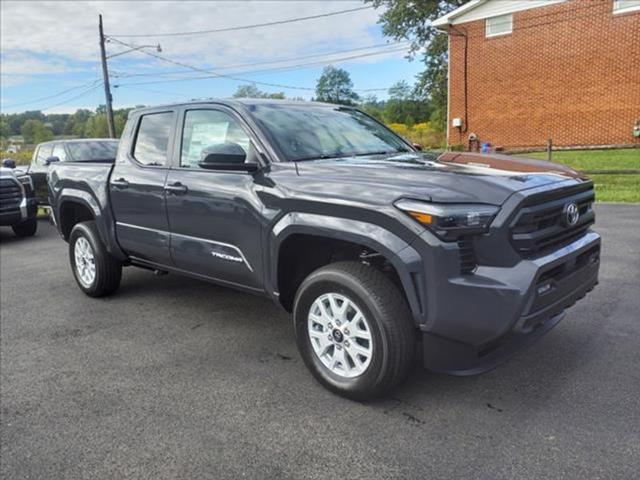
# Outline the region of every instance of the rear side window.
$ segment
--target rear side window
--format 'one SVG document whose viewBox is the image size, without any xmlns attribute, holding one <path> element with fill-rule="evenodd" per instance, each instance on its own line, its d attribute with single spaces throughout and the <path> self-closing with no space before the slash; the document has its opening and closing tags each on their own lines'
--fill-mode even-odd
<svg viewBox="0 0 640 480">
<path fill-rule="evenodd" d="M 45 165 L 45 160 L 51 156 L 53 146 L 51 144 L 47 144 L 45 145 L 41 145 L 38 149 L 36 156 L 36 163 L 39 165 Z"/>
<path fill-rule="evenodd" d="M 143 115 L 140 121 L 132 156 L 141 164 L 151 166 L 163 166 L 167 164 L 167 155 L 169 140 L 169 136 L 173 119 L 173 112 L 158 113 Z"/>
<path fill-rule="evenodd" d="M 75 161 L 91 161 L 114 162 L 117 153 L 118 143 L 117 141 L 82 141 L 80 142 L 72 142 L 67 145 L 70 152 L 71 159 Z"/>
</svg>

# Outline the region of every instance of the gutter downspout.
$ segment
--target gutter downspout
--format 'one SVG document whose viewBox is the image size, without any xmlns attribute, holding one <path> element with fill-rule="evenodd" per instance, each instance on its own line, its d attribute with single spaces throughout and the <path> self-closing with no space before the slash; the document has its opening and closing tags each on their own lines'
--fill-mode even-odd
<svg viewBox="0 0 640 480">
<path fill-rule="evenodd" d="M 466 29 L 460 29 L 449 23 L 449 29 L 456 33 L 455 35 L 464 37 L 464 59 L 463 66 L 464 88 L 464 122 L 460 132 L 465 134 L 468 130 L 468 35 Z M 450 71 L 451 60 L 449 57 L 449 73 Z M 449 99 L 450 97 L 450 91 L 449 93 Z M 450 36 L 449 41 L 450 43 Z"/>
</svg>

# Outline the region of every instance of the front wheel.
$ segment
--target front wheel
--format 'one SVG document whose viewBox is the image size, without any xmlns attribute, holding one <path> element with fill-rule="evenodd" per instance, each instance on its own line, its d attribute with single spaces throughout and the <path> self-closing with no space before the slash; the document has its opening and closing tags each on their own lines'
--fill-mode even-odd
<svg viewBox="0 0 640 480">
<path fill-rule="evenodd" d="M 27 237 L 35 235 L 37 228 L 37 217 L 32 218 L 20 223 L 12 226 L 12 229 L 15 235 L 19 237 Z"/>
<path fill-rule="evenodd" d="M 101 240 L 94 221 L 80 222 L 72 229 L 69 242 L 69 254 L 71 267 L 77 283 L 83 292 L 92 297 L 98 297 L 107 295 L 115 291 L 119 286 L 121 280 L 122 268 L 122 263 L 109 254 Z"/>
<path fill-rule="evenodd" d="M 311 274 L 304 280 L 297 293 L 294 306 L 294 319 L 298 348 L 307 366 L 318 380 L 327 388 L 336 393 L 355 400 L 367 400 L 380 395 L 403 380 L 411 366 L 414 354 L 415 332 L 410 312 L 400 291 L 384 274 L 372 267 L 355 262 L 339 262 L 322 267 Z"/>
</svg>

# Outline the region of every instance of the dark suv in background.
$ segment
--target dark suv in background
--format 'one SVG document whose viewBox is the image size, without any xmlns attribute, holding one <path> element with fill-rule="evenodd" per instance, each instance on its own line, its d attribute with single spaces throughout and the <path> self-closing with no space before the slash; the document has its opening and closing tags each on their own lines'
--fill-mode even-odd
<svg viewBox="0 0 640 480">
<path fill-rule="evenodd" d="M 77 140 L 61 140 L 42 143 L 37 146 L 34 152 L 31 163 L 28 169 L 28 173 L 32 178 L 36 193 L 36 197 L 39 205 L 48 205 L 48 197 L 46 177 L 51 163 L 60 161 L 65 162 L 109 162 L 115 159 L 118 145 L 118 141 L 114 139 L 79 139 Z"/>
<path fill-rule="evenodd" d="M 15 234 L 22 237 L 35 235 L 37 228 L 37 205 L 34 193 L 33 184 L 31 178 L 22 170 L 15 169 L 15 161 L 7 159 L 2 162 L 0 169 L 0 226 L 11 226 Z"/>
</svg>

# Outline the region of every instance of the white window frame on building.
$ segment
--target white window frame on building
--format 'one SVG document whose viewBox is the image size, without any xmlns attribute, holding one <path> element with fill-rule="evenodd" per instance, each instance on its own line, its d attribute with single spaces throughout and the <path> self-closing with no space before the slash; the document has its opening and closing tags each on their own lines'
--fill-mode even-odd
<svg viewBox="0 0 640 480">
<path fill-rule="evenodd" d="M 487 18 L 485 22 L 485 35 L 487 38 L 511 34 L 513 30 L 513 13 L 508 13 L 510 14 L 506 14 Z M 504 28 L 503 30 L 493 31 L 496 29 L 496 25 Z"/>
<path fill-rule="evenodd" d="M 613 0 L 613 13 L 616 14 L 625 13 L 635 11 L 640 11 L 640 0 Z"/>
</svg>

